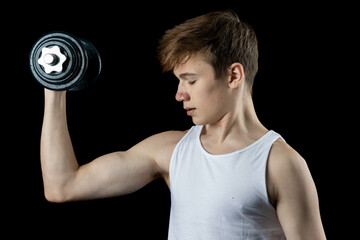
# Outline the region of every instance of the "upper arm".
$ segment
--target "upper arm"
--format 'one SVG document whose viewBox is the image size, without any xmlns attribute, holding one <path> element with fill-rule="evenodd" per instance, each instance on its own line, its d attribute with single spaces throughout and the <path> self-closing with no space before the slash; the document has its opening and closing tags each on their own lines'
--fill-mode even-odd
<svg viewBox="0 0 360 240">
<path fill-rule="evenodd" d="M 164 132 L 166 133 L 157 134 L 150 137 L 135 145 L 127 151 L 111 153 L 100 157 L 86 164 L 81 166 L 67 188 L 69 200 L 76 200 L 91 199 L 117 196 L 131 193 L 138 190 L 153 180 L 162 176 L 167 171 L 166 167 L 170 159 L 172 153 L 171 146 L 176 145 L 176 141 L 181 134 L 174 132 Z M 162 154 L 167 151 L 170 154 Z"/>
<path fill-rule="evenodd" d="M 326 239 L 322 224 L 320 215 L 317 191 L 308 167 L 304 159 L 293 149 L 281 140 L 277 140 L 274 144 L 269 156 L 268 167 L 268 179 L 270 183 L 270 193 L 275 201 L 277 214 L 284 231 L 287 239 L 310 239 L 308 240 Z"/>
</svg>

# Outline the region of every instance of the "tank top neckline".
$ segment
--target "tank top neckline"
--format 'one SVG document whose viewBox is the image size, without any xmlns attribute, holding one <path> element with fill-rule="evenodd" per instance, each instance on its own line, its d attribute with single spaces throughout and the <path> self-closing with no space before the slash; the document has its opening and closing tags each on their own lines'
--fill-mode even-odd
<svg viewBox="0 0 360 240">
<path fill-rule="evenodd" d="M 196 127 L 197 131 L 196 132 L 196 143 L 197 145 L 200 149 L 202 153 L 209 157 L 215 158 L 219 158 L 230 157 L 237 154 L 244 152 L 253 147 L 264 141 L 264 140 L 275 131 L 271 130 L 270 130 L 257 140 L 244 148 L 228 153 L 222 154 L 212 154 L 207 151 L 203 146 L 201 142 L 201 134 L 203 127 L 203 125 L 197 125 L 193 127 Z"/>
</svg>

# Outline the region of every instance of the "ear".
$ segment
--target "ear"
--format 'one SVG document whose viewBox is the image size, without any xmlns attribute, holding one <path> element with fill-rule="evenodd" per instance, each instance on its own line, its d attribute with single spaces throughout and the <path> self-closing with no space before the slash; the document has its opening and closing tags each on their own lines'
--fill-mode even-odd
<svg viewBox="0 0 360 240">
<path fill-rule="evenodd" d="M 232 88 L 238 88 L 245 78 L 244 69 L 241 63 L 235 62 L 229 68 L 230 73 L 229 78 L 229 87 Z"/>
</svg>

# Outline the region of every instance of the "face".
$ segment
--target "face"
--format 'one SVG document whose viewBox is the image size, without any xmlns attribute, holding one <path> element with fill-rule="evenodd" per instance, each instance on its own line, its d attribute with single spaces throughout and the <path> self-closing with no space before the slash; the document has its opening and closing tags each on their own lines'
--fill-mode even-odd
<svg viewBox="0 0 360 240">
<path fill-rule="evenodd" d="M 199 56 L 195 56 L 189 60 L 184 64 L 180 65 L 174 69 L 175 76 L 179 79 L 179 83 L 176 95 L 176 100 L 183 103 L 183 106 L 187 114 L 192 117 L 194 124 L 201 125 L 216 123 L 227 113 L 230 100 L 230 89 L 228 86 L 226 79 L 216 79 L 214 70 L 212 66 L 206 62 Z"/>
</svg>

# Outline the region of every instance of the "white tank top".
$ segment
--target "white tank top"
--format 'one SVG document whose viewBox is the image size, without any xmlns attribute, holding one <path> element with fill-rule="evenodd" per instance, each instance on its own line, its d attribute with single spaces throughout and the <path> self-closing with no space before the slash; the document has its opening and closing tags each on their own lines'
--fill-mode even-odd
<svg viewBox="0 0 360 240">
<path fill-rule="evenodd" d="M 245 148 L 228 154 L 212 155 L 203 148 L 200 139 L 202 126 L 193 126 L 177 144 L 172 155 L 169 172 L 171 195 L 171 208 L 168 238 L 170 240 L 268 240 L 286 239 L 275 210 L 269 202 L 266 185 L 266 167 L 269 152 L 274 141 L 282 137 L 272 130 L 266 133 L 262 138 Z"/>
</svg>

